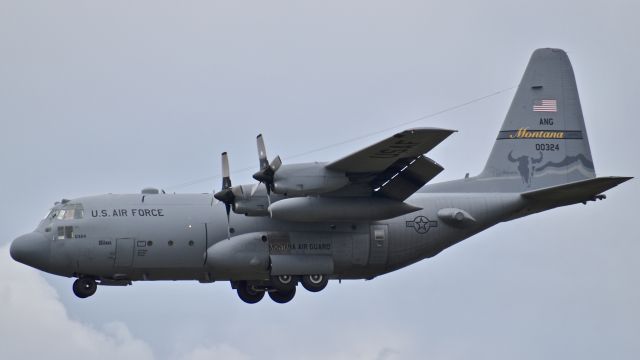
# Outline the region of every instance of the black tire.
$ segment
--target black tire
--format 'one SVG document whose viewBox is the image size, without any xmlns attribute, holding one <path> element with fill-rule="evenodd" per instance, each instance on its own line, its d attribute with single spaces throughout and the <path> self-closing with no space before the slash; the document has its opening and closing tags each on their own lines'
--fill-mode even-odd
<svg viewBox="0 0 640 360">
<path fill-rule="evenodd" d="M 287 303 L 293 299 L 297 290 L 294 286 L 291 290 L 287 291 L 282 291 L 278 290 L 274 291 L 270 291 L 269 294 L 270 297 L 274 302 L 282 304 Z"/>
<path fill-rule="evenodd" d="M 259 302 L 264 296 L 264 291 L 255 290 L 252 285 L 245 281 L 241 281 L 238 285 L 237 290 L 238 295 L 245 303 L 254 304 Z"/>
<path fill-rule="evenodd" d="M 322 290 L 327 286 L 329 279 L 327 275 L 322 275 L 316 274 L 314 275 L 306 275 L 302 277 L 301 282 L 303 287 L 307 290 L 311 292 L 318 292 Z"/>
<path fill-rule="evenodd" d="M 86 298 L 94 295 L 97 289 L 97 283 L 93 279 L 87 278 L 80 278 L 75 280 L 72 288 L 75 295 L 79 298 Z"/>
<path fill-rule="evenodd" d="M 272 276 L 271 281 L 274 288 L 280 291 L 288 292 L 295 288 L 297 284 L 297 278 L 293 276 L 289 275 L 280 275 L 278 276 Z"/>
</svg>

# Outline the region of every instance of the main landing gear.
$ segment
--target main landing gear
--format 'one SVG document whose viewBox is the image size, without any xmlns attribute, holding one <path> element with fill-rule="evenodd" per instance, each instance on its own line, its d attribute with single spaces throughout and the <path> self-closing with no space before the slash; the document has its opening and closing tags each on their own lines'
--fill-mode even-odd
<svg viewBox="0 0 640 360">
<path fill-rule="evenodd" d="M 283 304 L 287 303 L 293 299 L 296 293 L 296 287 L 299 281 L 305 289 L 311 292 L 318 292 L 324 289 L 327 285 L 329 279 L 327 275 L 315 274 L 317 275 L 305 275 L 300 277 L 288 275 L 273 276 L 270 281 L 259 282 L 245 281 L 240 281 L 233 284 L 241 300 L 247 303 L 252 304 L 258 303 L 264 296 L 267 291 L 269 296 L 274 302 Z"/>
<path fill-rule="evenodd" d="M 73 291 L 75 295 L 79 298 L 86 298 L 95 294 L 97 288 L 97 284 L 95 280 L 91 278 L 79 278 L 73 282 Z"/>
<path fill-rule="evenodd" d="M 327 286 L 329 278 L 325 275 L 306 275 L 301 277 L 301 283 L 305 289 L 311 292 L 318 292 L 324 289 Z"/>
<path fill-rule="evenodd" d="M 240 299 L 247 303 L 252 304 L 259 302 L 264 296 L 265 292 L 264 290 L 256 288 L 257 287 L 245 281 L 241 281 L 237 286 L 237 292 Z"/>
<path fill-rule="evenodd" d="M 288 302 L 292 300 L 295 295 L 296 291 L 296 289 L 297 288 L 293 287 L 289 290 L 284 290 L 286 291 L 281 290 L 269 291 L 269 296 L 274 302 L 283 304 Z"/>
</svg>

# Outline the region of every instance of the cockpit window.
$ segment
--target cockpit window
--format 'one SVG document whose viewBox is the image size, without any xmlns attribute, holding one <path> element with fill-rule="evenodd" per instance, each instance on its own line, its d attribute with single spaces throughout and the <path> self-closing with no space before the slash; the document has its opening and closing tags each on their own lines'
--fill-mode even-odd
<svg viewBox="0 0 640 360">
<path fill-rule="evenodd" d="M 81 204 L 70 204 L 65 206 L 60 210 L 58 212 L 56 216 L 58 220 L 63 220 L 82 219 L 84 214 L 83 208 Z"/>
<path fill-rule="evenodd" d="M 47 215 L 44 219 L 46 220 L 50 220 L 55 219 L 57 215 L 58 209 L 51 209 Z"/>
</svg>

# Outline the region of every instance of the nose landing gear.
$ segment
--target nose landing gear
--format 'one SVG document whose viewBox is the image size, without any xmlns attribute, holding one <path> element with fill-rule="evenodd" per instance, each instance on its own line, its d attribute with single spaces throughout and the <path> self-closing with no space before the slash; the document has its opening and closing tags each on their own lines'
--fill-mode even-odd
<svg viewBox="0 0 640 360">
<path fill-rule="evenodd" d="M 74 281 L 72 289 L 75 295 L 79 298 L 86 298 L 91 296 L 96 293 L 97 288 L 97 284 L 95 280 L 90 278 L 79 278 Z"/>
</svg>

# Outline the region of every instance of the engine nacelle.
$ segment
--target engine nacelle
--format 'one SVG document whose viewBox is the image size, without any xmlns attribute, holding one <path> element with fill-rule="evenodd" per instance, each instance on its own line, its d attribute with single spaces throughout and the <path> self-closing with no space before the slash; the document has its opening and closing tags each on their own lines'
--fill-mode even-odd
<svg viewBox="0 0 640 360">
<path fill-rule="evenodd" d="M 298 197 L 280 200 L 274 203 L 269 208 L 272 218 L 287 221 L 313 222 L 328 221 L 342 222 L 357 221 L 371 221 L 387 219 L 395 217 L 419 210 L 421 210 L 421 208 L 399 201 L 378 197 L 359 198 L 355 197 L 328 198 L 318 197 Z"/>
<path fill-rule="evenodd" d="M 345 174 L 341 172 L 332 171 L 325 168 L 326 163 L 319 163 L 309 163 L 282 165 L 275 174 L 274 179 L 274 192 L 278 194 L 285 194 L 288 196 L 302 196 L 322 194 L 337 190 L 347 185 L 350 181 Z"/>
<path fill-rule="evenodd" d="M 250 216 L 265 216 L 269 215 L 268 208 L 268 201 L 264 184 L 257 184 L 253 185 L 241 185 L 232 187 L 232 189 L 235 199 L 233 206 L 233 210 L 235 213 Z"/>
</svg>

